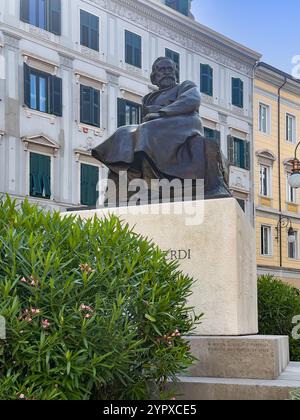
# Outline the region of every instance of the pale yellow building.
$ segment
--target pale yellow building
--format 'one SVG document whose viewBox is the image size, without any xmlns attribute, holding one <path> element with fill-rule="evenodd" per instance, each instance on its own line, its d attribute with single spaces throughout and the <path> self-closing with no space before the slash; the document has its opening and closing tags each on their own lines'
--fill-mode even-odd
<svg viewBox="0 0 300 420">
<path fill-rule="evenodd" d="M 296 145 L 300 140 L 300 82 L 289 75 L 264 63 L 260 63 L 256 70 L 256 77 L 254 91 L 254 165 L 256 221 L 258 273 L 263 274 L 271 273 L 300 288 L 300 190 L 291 189 L 288 182 L 292 167 L 290 161 L 294 157 Z"/>
</svg>

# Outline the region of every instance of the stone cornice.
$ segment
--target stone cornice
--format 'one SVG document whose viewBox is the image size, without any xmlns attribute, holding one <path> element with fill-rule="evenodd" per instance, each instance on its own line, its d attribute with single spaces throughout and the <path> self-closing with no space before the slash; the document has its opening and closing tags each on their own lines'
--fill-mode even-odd
<svg viewBox="0 0 300 420">
<path fill-rule="evenodd" d="M 261 55 L 227 38 L 189 18 L 184 16 L 180 16 L 171 9 L 169 10 L 153 0 L 82 0 L 88 3 L 96 5 L 122 18 L 130 21 L 148 31 L 165 38 L 169 39 L 185 48 L 208 58 L 249 76 L 253 76 L 253 68 L 255 64 L 261 57 Z"/>
<path fill-rule="evenodd" d="M 268 83 L 278 88 L 280 88 L 286 80 L 286 83 L 283 88 L 284 90 L 297 95 L 300 95 L 300 80 L 295 79 L 290 75 L 280 70 L 270 66 L 264 63 L 260 63 L 256 70 L 256 78 L 260 80 Z"/>
</svg>

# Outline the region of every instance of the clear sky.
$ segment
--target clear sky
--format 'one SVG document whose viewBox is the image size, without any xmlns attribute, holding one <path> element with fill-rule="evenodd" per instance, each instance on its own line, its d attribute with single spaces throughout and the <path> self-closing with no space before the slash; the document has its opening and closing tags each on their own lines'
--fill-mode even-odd
<svg viewBox="0 0 300 420">
<path fill-rule="evenodd" d="M 288 73 L 291 73 L 293 68 L 292 61 L 293 56 L 300 55 L 300 0 L 250 0 L 246 1 L 240 0 L 193 0 L 192 5 L 192 10 L 197 21 L 246 46 L 262 54 L 263 54 L 263 61 Z"/>
</svg>

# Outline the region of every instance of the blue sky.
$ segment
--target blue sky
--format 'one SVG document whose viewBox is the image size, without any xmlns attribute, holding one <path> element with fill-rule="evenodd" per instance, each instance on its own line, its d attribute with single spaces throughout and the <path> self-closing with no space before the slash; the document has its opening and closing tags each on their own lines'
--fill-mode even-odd
<svg viewBox="0 0 300 420">
<path fill-rule="evenodd" d="M 250 48 L 264 55 L 262 60 L 288 73 L 292 73 L 292 57 L 300 54 L 300 0 L 250 0 L 246 1 L 238 0 L 193 0 L 192 5 L 192 9 L 197 21 Z"/>
</svg>

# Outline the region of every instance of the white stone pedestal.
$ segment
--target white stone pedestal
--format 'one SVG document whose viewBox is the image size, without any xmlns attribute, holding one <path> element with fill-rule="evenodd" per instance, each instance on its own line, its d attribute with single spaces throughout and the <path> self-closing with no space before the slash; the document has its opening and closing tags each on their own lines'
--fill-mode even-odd
<svg viewBox="0 0 300 420">
<path fill-rule="evenodd" d="M 157 204 L 138 207 L 128 207 L 82 212 L 77 213 L 83 219 L 92 218 L 96 214 L 100 219 L 112 213 L 117 215 L 138 233 L 155 241 L 165 251 L 170 251 L 169 255 L 170 259 L 178 259 L 183 272 L 195 278 L 195 283 L 189 304 L 195 307 L 196 313 L 204 313 L 203 322 L 194 333 L 204 336 L 229 336 L 252 335 L 258 333 L 257 290 L 255 232 L 235 199 L 228 199 L 166 204 Z"/>
</svg>

